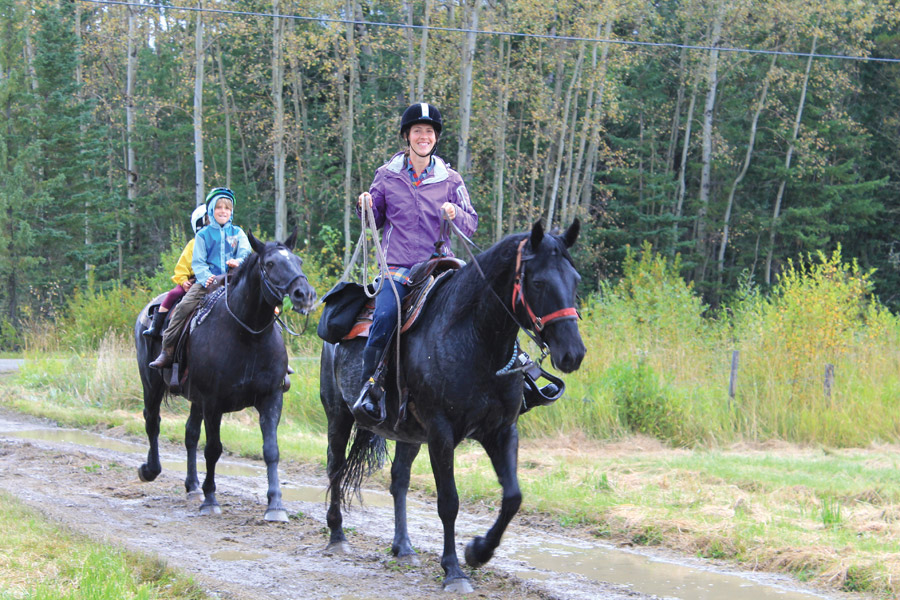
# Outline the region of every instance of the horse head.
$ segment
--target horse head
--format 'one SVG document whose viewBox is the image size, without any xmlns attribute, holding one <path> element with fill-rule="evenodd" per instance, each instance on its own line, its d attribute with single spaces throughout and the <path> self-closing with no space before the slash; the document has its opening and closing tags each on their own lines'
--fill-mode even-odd
<svg viewBox="0 0 900 600">
<path fill-rule="evenodd" d="M 293 253 L 297 237 L 297 228 L 284 243 L 276 242 L 262 242 L 254 237 L 251 231 L 247 234 L 251 247 L 259 256 L 260 282 L 264 297 L 270 304 L 280 305 L 286 296 L 290 298 L 294 311 L 306 315 L 317 299 L 316 293 L 309 283 L 302 269 L 302 259 Z"/>
<path fill-rule="evenodd" d="M 520 241 L 517 257 L 516 278 L 513 294 L 513 306 L 522 322 L 534 331 L 539 340 L 549 348 L 552 364 L 564 373 L 572 372 L 579 368 L 586 351 L 577 324 L 579 316 L 575 308 L 575 296 L 580 279 L 568 250 L 574 245 L 580 231 L 580 221 L 576 219 L 561 237 L 545 231 L 540 221 L 535 223 L 529 236 Z"/>
</svg>

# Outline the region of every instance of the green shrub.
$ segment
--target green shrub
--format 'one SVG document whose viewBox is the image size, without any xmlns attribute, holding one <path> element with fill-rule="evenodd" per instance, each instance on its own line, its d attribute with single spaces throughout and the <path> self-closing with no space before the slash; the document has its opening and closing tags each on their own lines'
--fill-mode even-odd
<svg viewBox="0 0 900 600">
<path fill-rule="evenodd" d="M 688 413 L 677 393 L 660 384 L 659 378 L 646 362 L 639 360 L 635 363 L 621 363 L 608 370 L 603 376 L 607 381 L 617 408 L 620 421 L 631 431 L 644 434 L 678 444 L 687 443 L 686 428 Z"/>
</svg>

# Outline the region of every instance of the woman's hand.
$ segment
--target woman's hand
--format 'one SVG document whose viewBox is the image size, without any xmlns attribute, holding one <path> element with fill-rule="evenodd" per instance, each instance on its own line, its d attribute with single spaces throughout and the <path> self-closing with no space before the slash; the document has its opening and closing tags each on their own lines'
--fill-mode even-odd
<svg viewBox="0 0 900 600">
<path fill-rule="evenodd" d="M 368 207 L 371 208 L 373 205 L 372 195 L 367 191 L 360 194 L 357 204 L 358 208 L 363 209 L 363 202 L 365 199 L 368 203 Z"/>
<path fill-rule="evenodd" d="M 446 202 L 441 206 L 441 210 L 447 215 L 448 220 L 454 220 L 457 214 L 456 207 L 457 206 L 450 202 Z"/>
</svg>

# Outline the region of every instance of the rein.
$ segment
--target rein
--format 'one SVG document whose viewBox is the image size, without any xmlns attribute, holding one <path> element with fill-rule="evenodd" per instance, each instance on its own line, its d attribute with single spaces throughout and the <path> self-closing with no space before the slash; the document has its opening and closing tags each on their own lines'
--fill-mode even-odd
<svg viewBox="0 0 900 600">
<path fill-rule="evenodd" d="M 305 274 L 302 271 L 295 276 L 284 286 L 280 287 L 273 284 L 266 270 L 262 261 L 264 257 L 260 256 L 258 260 L 258 266 L 260 273 L 260 279 L 263 297 L 265 301 L 271 304 L 275 307 L 280 307 L 286 294 L 286 290 L 296 281 L 301 277 L 306 278 Z M 300 336 L 303 332 L 297 333 L 290 329 L 282 319 L 273 311 L 272 320 L 258 331 L 251 328 L 235 315 L 228 303 L 228 278 L 226 275 L 224 284 L 225 290 L 225 306 L 227 311 L 232 318 L 248 332 L 253 335 L 257 335 L 264 332 L 271 327 L 277 319 L 284 330 L 295 336 Z M 307 325 L 308 323 L 309 313 L 307 313 Z M 305 325 L 303 331 L 307 328 Z"/>
<path fill-rule="evenodd" d="M 577 310 L 573 307 L 564 308 L 541 317 L 536 316 L 524 296 L 523 285 L 525 270 L 525 264 L 531 257 L 523 257 L 524 247 L 529 238 L 527 237 L 520 242 L 517 249 L 516 266 L 516 273 L 511 304 L 512 311 L 496 293 L 488 281 L 476 258 L 472 252 L 470 247 L 477 247 L 458 227 L 454 222 L 445 216 L 446 221 L 463 243 L 462 244 L 483 280 L 488 283 L 488 288 L 517 326 L 528 335 L 541 350 L 541 363 L 550 351 L 540 334 L 549 322 L 561 318 L 578 319 Z M 536 333 L 531 332 L 515 315 L 517 300 L 523 305 L 531 321 L 531 325 Z"/>
</svg>

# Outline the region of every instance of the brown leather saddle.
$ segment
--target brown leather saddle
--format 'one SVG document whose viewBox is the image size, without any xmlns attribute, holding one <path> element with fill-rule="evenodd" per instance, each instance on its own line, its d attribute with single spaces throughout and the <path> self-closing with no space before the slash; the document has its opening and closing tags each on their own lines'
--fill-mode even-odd
<svg viewBox="0 0 900 600">
<path fill-rule="evenodd" d="M 411 272 L 408 286 L 411 290 L 404 299 L 401 307 L 402 317 L 401 334 L 405 333 L 415 325 L 425 306 L 433 293 L 459 269 L 465 264 L 462 260 L 450 257 L 442 257 L 429 260 L 414 266 Z M 343 337 L 343 341 L 349 340 L 359 337 L 368 337 L 369 331 L 371 327 L 375 304 L 375 298 L 370 298 L 357 315 L 355 323 L 348 334 Z"/>
</svg>

